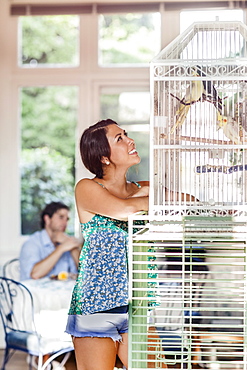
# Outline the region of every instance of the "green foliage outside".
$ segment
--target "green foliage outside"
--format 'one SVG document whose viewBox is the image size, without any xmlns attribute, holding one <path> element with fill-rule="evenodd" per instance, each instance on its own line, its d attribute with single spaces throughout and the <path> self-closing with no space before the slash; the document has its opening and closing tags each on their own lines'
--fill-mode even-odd
<svg viewBox="0 0 247 370">
<path fill-rule="evenodd" d="M 46 147 L 41 148 L 31 149 L 26 149 L 22 151 L 21 168 L 21 182 L 22 186 L 21 197 L 22 221 L 22 229 L 24 234 L 29 234 L 39 229 L 40 229 L 40 213 L 44 206 L 44 205 L 53 201 L 61 201 L 73 209 L 74 205 L 73 188 L 74 190 L 74 178 L 71 172 L 72 164 L 72 160 L 69 158 L 62 155 L 58 152 Z M 73 232 L 73 225 L 69 225 L 68 231 Z"/>
<path fill-rule="evenodd" d="M 57 16 L 21 17 L 20 19 L 22 32 L 21 43 L 22 49 L 21 56 L 22 54 L 22 64 L 30 64 L 34 66 L 38 64 L 57 64 L 78 65 L 79 61 L 79 17 L 67 15 L 65 16 Z"/>
<path fill-rule="evenodd" d="M 129 13 L 121 15 L 100 15 L 99 39 L 100 59 L 100 64 L 104 65 L 113 64 L 138 64 L 149 63 L 160 50 L 160 31 L 158 27 L 160 23 L 159 15 L 156 13 L 148 13 L 140 14 Z"/>
<path fill-rule="evenodd" d="M 28 148 L 37 148 L 47 146 L 55 149 L 66 157 L 74 158 L 75 154 L 75 129 L 77 120 L 78 88 L 69 86 L 51 86 L 47 87 L 30 87 L 22 89 L 22 145 L 23 149 Z"/>
<path fill-rule="evenodd" d="M 60 200 L 69 205 L 73 204 L 75 176 L 75 137 L 78 109 L 78 88 L 74 86 L 36 86 L 21 88 L 21 137 L 22 141 L 21 158 L 21 202 L 22 234 L 29 234 L 35 231 L 39 224 L 39 213 L 46 203 L 55 200 Z M 65 16 L 20 17 L 19 54 L 21 58 L 20 63 L 25 67 L 44 65 L 50 66 L 54 64 L 58 67 L 62 65 L 77 65 L 79 61 L 79 16 Z M 155 19 L 153 14 L 127 14 L 123 15 L 100 16 L 101 22 L 99 47 L 105 63 L 145 63 L 150 61 L 156 53 L 157 46 L 159 41 L 155 34 Z M 147 179 L 148 169 L 148 160 L 147 156 L 148 137 L 147 133 L 142 133 L 135 138 L 139 152 L 142 157 L 142 164 L 130 170 L 130 179 Z M 104 96 L 101 103 L 102 113 L 101 118 L 109 111 L 110 117 L 117 120 L 119 116 L 118 94 Z M 130 111 L 125 108 L 125 118 L 128 112 L 128 122 L 133 115 L 135 123 L 139 122 L 135 117 L 135 112 Z M 118 121 L 121 125 L 127 122 Z M 74 219 L 72 210 L 71 220 Z M 73 225 L 69 228 L 73 229 Z"/>
<path fill-rule="evenodd" d="M 73 220 L 74 206 L 75 160 L 75 131 L 77 120 L 78 88 L 69 86 L 50 86 L 48 87 L 26 87 L 21 89 L 21 127 L 22 150 L 21 155 L 21 216 L 22 234 L 29 234 L 39 228 L 39 215 L 45 204 L 55 200 L 59 200 L 72 207 L 71 219 Z M 19 49 L 21 58 L 20 63 L 27 66 L 46 65 L 79 65 L 79 16 L 65 16 L 20 17 Z M 69 227 L 71 232 L 73 231 L 72 223 Z"/>
<path fill-rule="evenodd" d="M 75 160 L 75 131 L 77 119 L 78 89 L 74 87 L 51 86 L 46 88 L 38 87 L 23 88 L 21 96 L 22 100 L 22 141 L 21 164 L 21 216 L 22 234 L 30 234 L 39 228 L 39 218 L 40 212 L 46 204 L 52 201 L 61 201 L 72 207 L 71 218 L 73 221 L 74 209 Z M 72 233 L 73 228 L 73 223 L 69 226 Z"/>
</svg>

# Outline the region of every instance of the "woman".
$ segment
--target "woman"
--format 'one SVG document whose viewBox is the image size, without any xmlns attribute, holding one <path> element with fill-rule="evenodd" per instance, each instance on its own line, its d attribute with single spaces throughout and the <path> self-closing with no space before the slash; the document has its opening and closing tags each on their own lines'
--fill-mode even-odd
<svg viewBox="0 0 247 370">
<path fill-rule="evenodd" d="M 126 173 L 128 168 L 140 162 L 140 158 L 136 150 L 134 140 L 128 137 L 126 132 L 118 126 L 116 122 L 108 119 L 99 122 L 85 130 L 81 138 L 80 145 L 81 157 L 86 168 L 96 176 L 91 179 L 83 179 L 78 182 L 75 189 L 76 204 L 82 231 L 85 240 L 79 263 L 79 272 L 73 293 L 66 331 L 72 335 L 75 351 L 78 370 L 113 370 L 117 354 L 126 368 L 128 361 L 127 355 L 128 349 L 127 335 L 128 327 L 128 287 L 127 264 L 127 220 L 129 215 L 139 211 L 148 211 L 148 182 L 143 181 L 136 183 L 126 181 Z"/>
<path fill-rule="evenodd" d="M 83 179 L 78 182 L 75 189 L 76 204 L 82 231 L 85 240 L 80 257 L 78 277 L 73 292 L 66 332 L 72 335 L 75 351 L 78 370 L 113 370 L 117 355 L 126 368 L 128 361 L 128 344 L 127 340 L 128 322 L 128 287 L 127 264 L 127 220 L 129 215 L 139 211 L 148 211 L 148 181 L 129 182 L 125 179 L 128 168 L 139 163 L 140 159 L 133 140 L 113 121 L 109 119 L 99 122 L 85 130 L 80 140 L 80 149 L 82 160 L 86 168 L 96 176 L 91 179 Z M 169 199 L 178 198 L 177 193 L 169 192 Z M 195 199 L 187 195 L 186 200 Z"/>
</svg>

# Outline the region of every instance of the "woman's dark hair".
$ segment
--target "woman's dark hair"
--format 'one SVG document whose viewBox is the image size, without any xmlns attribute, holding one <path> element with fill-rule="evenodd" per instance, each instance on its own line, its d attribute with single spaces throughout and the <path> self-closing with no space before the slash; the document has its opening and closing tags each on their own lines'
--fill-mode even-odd
<svg viewBox="0 0 247 370">
<path fill-rule="evenodd" d="M 114 124 L 117 125 L 117 123 L 110 119 L 105 119 L 107 120 L 102 120 L 91 126 L 84 131 L 81 138 L 80 143 L 80 150 L 82 161 L 85 166 L 90 172 L 94 174 L 99 178 L 103 178 L 104 173 L 103 168 L 102 157 L 106 157 L 110 158 L 110 146 L 108 140 L 106 136 L 107 132 L 107 126 Z"/>
<path fill-rule="evenodd" d="M 55 212 L 56 214 L 56 212 L 61 209 L 65 209 L 69 210 L 69 207 L 61 202 L 52 202 L 49 204 L 47 204 L 41 213 L 41 222 L 40 224 L 42 229 L 46 228 L 45 227 L 45 225 L 44 216 L 47 215 L 51 218 Z"/>
</svg>

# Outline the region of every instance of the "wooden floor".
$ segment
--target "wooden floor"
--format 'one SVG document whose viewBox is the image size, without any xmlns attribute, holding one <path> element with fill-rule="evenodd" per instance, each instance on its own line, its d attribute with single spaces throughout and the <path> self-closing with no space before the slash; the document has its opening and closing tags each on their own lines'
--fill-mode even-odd
<svg viewBox="0 0 247 370">
<path fill-rule="evenodd" d="M 17 351 L 9 361 L 5 369 L 6 370 L 29 370 L 29 367 L 26 360 L 27 359 L 27 355 L 26 354 L 19 351 Z M 74 353 L 72 353 L 70 357 L 65 366 L 67 370 L 77 370 L 76 364 L 75 361 Z M 224 366 L 224 370 L 228 369 L 230 370 L 243 369 L 243 367 L 238 367 L 235 365 L 229 363 Z M 4 350 L 0 349 L 0 368 L 3 360 Z M 170 369 L 181 368 L 180 366 L 169 366 Z M 198 369 L 203 370 L 203 368 L 199 366 L 197 367 L 193 367 L 193 369 Z M 220 366 L 214 369 L 216 370 L 220 370 Z M 115 370 L 121 370 L 123 369 L 115 368 Z"/>
<path fill-rule="evenodd" d="M 6 367 L 5 370 L 29 370 L 29 365 L 28 365 L 26 360 L 28 355 L 19 351 L 16 351 L 12 358 L 8 362 Z M 70 357 L 65 366 L 67 370 L 77 370 L 75 359 L 74 352 L 72 352 Z M 0 350 L 0 367 L 1 367 L 3 359 L 4 354 L 4 350 Z M 123 370 L 121 369 L 115 368 L 115 370 Z"/>
<path fill-rule="evenodd" d="M 6 367 L 6 370 L 29 370 L 29 365 L 28 365 L 26 360 L 27 358 L 27 354 L 17 351 L 9 361 Z M 73 352 L 70 357 L 65 366 L 67 370 L 75 370 L 77 369 Z M 1 365 L 3 360 L 4 350 L 0 350 L 0 367 Z"/>
</svg>

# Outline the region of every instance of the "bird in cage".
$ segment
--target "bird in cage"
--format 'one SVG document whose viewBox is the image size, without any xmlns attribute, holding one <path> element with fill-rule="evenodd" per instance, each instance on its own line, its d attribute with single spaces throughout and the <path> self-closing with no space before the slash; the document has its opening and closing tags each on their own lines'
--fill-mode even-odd
<svg viewBox="0 0 247 370">
<path fill-rule="evenodd" d="M 202 80 L 202 82 L 204 90 L 202 94 L 201 101 L 207 101 L 213 104 L 218 112 L 221 114 L 223 114 L 223 100 L 219 95 L 212 81 L 208 80 Z M 207 75 L 201 70 L 199 66 L 197 66 L 197 75 L 200 76 L 207 77 Z M 226 98 L 227 97 L 223 98 L 226 99 Z"/>
<path fill-rule="evenodd" d="M 191 105 L 196 103 L 201 97 L 204 89 L 203 86 L 202 82 L 199 80 L 193 80 L 189 85 L 186 90 L 186 92 L 184 98 L 180 100 L 180 99 L 172 94 L 171 95 L 181 102 L 180 103 L 179 107 L 176 112 L 177 119 L 175 124 L 172 128 L 171 130 L 171 134 L 173 134 L 176 128 L 181 127 L 183 124 L 186 118 L 189 111 Z"/>
<path fill-rule="evenodd" d="M 246 115 L 247 107 L 247 103 L 246 98 L 245 100 L 241 100 L 236 102 L 235 105 L 235 109 L 234 118 L 238 121 L 241 126 L 241 127 L 245 132 L 247 129 Z"/>
<path fill-rule="evenodd" d="M 171 134 L 174 134 L 175 129 L 182 126 L 186 118 L 190 108 L 192 104 L 200 101 L 202 102 L 207 101 L 214 104 L 215 107 L 221 115 L 223 111 L 223 105 L 222 103 L 223 99 L 219 96 L 217 91 L 213 84 L 213 82 L 205 80 L 195 79 L 189 85 L 186 90 L 185 96 L 181 99 L 172 94 L 171 95 L 177 99 L 180 103 L 179 107 L 176 112 L 177 119 L 175 124 L 171 130 Z M 192 75 L 196 77 L 206 76 L 199 66 L 192 68 Z"/>
<path fill-rule="evenodd" d="M 243 135 L 243 128 L 239 124 L 236 119 L 230 116 L 231 115 L 225 116 L 224 116 L 218 113 L 217 118 L 217 122 L 218 130 L 222 129 L 225 136 L 229 139 L 235 144 L 240 145 L 241 143 L 241 138 Z"/>
</svg>

